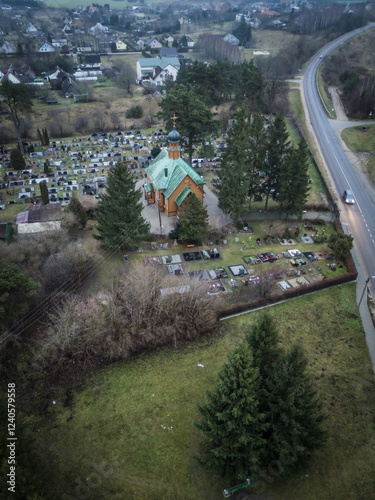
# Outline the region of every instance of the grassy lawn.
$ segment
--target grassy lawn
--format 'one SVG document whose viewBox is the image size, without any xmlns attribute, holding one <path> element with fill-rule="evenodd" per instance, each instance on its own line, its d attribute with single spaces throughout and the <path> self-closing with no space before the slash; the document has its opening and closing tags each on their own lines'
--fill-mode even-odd
<svg viewBox="0 0 375 500">
<path fill-rule="evenodd" d="M 18 214 L 19 213 L 27 210 L 27 205 L 23 203 L 17 204 L 19 203 L 15 204 L 7 205 L 6 206 L 5 210 L 0 210 L 0 222 L 15 222 Z"/>
<path fill-rule="evenodd" d="M 193 424 L 197 417 L 196 404 L 204 399 L 206 390 L 212 388 L 218 371 L 229 352 L 260 313 L 251 313 L 222 323 L 221 336 L 184 347 L 178 352 L 167 349 L 108 367 L 93 377 L 83 392 L 75 393 L 72 407 L 64 407 L 56 395 L 57 404 L 49 406 L 45 420 L 41 422 L 35 417 L 29 416 L 29 424 L 36 429 L 34 445 L 40 455 L 41 470 L 48 478 L 50 498 L 64 498 L 62 494 L 79 496 L 83 490 L 93 498 L 186 500 L 199 498 L 220 499 L 224 483 L 200 468 L 195 459 L 201 439 Z M 323 402 L 326 415 L 327 442 L 306 468 L 290 479 L 281 481 L 269 470 L 267 483 L 260 483 L 254 490 L 278 499 L 372 499 L 375 483 L 375 477 L 372 470 L 375 456 L 375 436 L 373 418 L 375 407 L 375 383 L 361 325 L 355 311 L 355 284 L 350 284 L 294 300 L 268 309 L 277 321 L 284 346 L 301 341 L 309 359 L 309 369 Z"/>
<path fill-rule="evenodd" d="M 364 126 L 360 126 L 348 128 L 344 129 L 342 133 L 342 137 L 348 147 L 352 150 L 356 152 L 375 152 L 375 126 L 371 125 L 366 125 Z"/>
<path fill-rule="evenodd" d="M 375 182 L 375 154 L 374 156 L 375 148 L 375 126 L 371 125 L 367 125 L 365 126 L 360 126 L 344 129 L 341 135 L 348 148 L 358 153 L 367 153 L 366 169 L 372 181 Z"/>
</svg>

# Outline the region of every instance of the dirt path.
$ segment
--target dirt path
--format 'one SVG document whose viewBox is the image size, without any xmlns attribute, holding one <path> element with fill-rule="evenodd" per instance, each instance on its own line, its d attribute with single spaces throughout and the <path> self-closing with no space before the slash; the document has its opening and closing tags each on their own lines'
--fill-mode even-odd
<svg viewBox="0 0 375 500">
<path fill-rule="evenodd" d="M 341 99 L 339 95 L 336 87 L 331 87 L 328 89 L 331 96 L 332 101 L 336 114 L 337 120 L 342 121 L 347 121 L 347 119 Z"/>
</svg>

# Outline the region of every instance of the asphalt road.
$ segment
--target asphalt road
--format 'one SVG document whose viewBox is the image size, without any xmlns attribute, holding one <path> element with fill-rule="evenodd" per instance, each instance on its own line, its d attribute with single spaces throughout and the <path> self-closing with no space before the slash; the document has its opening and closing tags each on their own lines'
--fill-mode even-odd
<svg viewBox="0 0 375 500">
<path fill-rule="evenodd" d="M 354 236 L 356 254 L 363 271 L 365 277 L 374 276 L 369 283 L 372 296 L 375 297 L 375 208 L 374 202 L 369 195 L 368 186 L 364 185 L 364 179 L 358 176 L 356 170 L 345 153 L 339 140 L 334 131 L 333 120 L 327 118 L 315 84 L 317 71 L 324 57 L 345 41 L 368 29 L 375 29 L 375 23 L 344 35 L 324 47 L 311 61 L 306 69 L 303 80 L 304 97 L 311 125 L 313 129 L 324 160 L 332 178 L 337 194 L 341 220 L 346 231 Z M 342 202 L 343 191 L 349 187 L 354 195 L 356 203 L 352 205 L 347 205 Z"/>
</svg>

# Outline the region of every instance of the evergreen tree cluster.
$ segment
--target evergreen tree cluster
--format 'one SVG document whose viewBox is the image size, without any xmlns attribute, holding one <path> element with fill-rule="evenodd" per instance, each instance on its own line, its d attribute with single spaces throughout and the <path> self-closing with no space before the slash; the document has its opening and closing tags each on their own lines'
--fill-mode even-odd
<svg viewBox="0 0 375 500">
<path fill-rule="evenodd" d="M 121 248 L 129 248 L 133 245 L 147 238 L 149 234 L 150 225 L 142 216 L 142 212 L 143 206 L 141 201 L 142 193 L 135 189 L 133 176 L 125 163 L 118 161 L 114 166 L 110 168 L 107 182 L 106 193 L 100 195 L 100 198 L 96 213 L 97 222 L 95 238 L 101 241 L 104 247 L 114 250 L 118 250 Z"/>
<path fill-rule="evenodd" d="M 213 391 L 207 393 L 207 401 L 198 407 L 201 419 L 195 424 L 205 438 L 204 451 L 199 457 L 202 464 L 213 470 L 222 478 L 233 481 L 242 481 L 249 477 L 255 479 L 268 470 L 278 471 L 279 476 L 288 476 L 299 466 L 304 463 L 323 442 L 324 437 L 322 408 L 307 372 L 307 361 L 301 347 L 295 344 L 288 350 L 281 348 L 277 327 L 271 316 L 266 314 L 250 329 L 243 341 L 232 350 L 218 375 L 218 380 Z"/>
<path fill-rule="evenodd" d="M 47 127 L 41 129 L 37 128 L 37 134 L 40 142 L 42 146 L 48 146 L 50 142 L 48 132 L 46 128 Z"/>
<path fill-rule="evenodd" d="M 244 104 L 248 107 L 253 106 L 252 112 L 262 109 L 264 102 L 264 83 L 261 69 L 254 64 L 253 61 L 247 61 L 236 64 L 228 60 L 224 60 L 208 65 L 202 62 L 197 61 L 191 64 L 183 64 L 180 69 L 175 83 L 170 82 L 171 87 L 175 84 L 181 84 L 193 88 L 207 106 L 217 106 L 229 99 L 234 99 L 237 103 Z"/>
<path fill-rule="evenodd" d="M 247 214 L 253 201 L 259 201 L 265 198 L 264 210 L 267 210 L 268 202 L 270 197 L 279 203 L 280 212 L 284 212 L 288 215 L 302 215 L 303 206 L 307 199 L 309 189 L 308 180 L 308 154 L 306 142 L 302 138 L 297 146 L 291 145 L 288 139 L 288 134 L 284 117 L 280 113 L 265 130 L 263 116 L 259 113 L 253 115 L 249 121 L 245 108 L 238 112 L 237 119 L 232 123 L 227 143 L 227 149 L 223 155 L 222 168 L 219 175 L 221 182 L 219 189 L 219 207 L 230 213 L 233 218 L 240 218 Z"/>
</svg>

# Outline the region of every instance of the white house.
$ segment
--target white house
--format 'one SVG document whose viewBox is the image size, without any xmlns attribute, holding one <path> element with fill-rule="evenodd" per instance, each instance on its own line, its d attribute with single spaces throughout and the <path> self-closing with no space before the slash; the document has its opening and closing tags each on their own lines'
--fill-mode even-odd
<svg viewBox="0 0 375 500">
<path fill-rule="evenodd" d="M 146 41 L 144 47 L 146 49 L 151 49 L 149 50 L 155 49 L 159 50 L 162 46 L 162 45 L 155 37 L 151 37 L 147 40 Z"/>
<path fill-rule="evenodd" d="M 178 43 L 180 47 L 191 48 L 193 48 L 195 44 L 194 40 L 188 36 L 187 35 L 183 35 L 179 40 Z"/>
<path fill-rule="evenodd" d="M 138 59 L 137 64 L 137 83 L 141 83 L 142 80 L 155 78 L 157 72 L 159 74 L 165 69 L 166 69 L 173 80 L 176 80 L 178 72 L 180 68 L 180 60 L 176 57 L 157 57 L 155 58 L 144 58 Z M 158 66 L 161 70 L 155 71 Z M 167 74 L 165 70 L 164 75 Z"/>
<path fill-rule="evenodd" d="M 89 28 L 90 35 L 91 34 L 104 33 L 108 33 L 109 29 L 107 26 L 103 26 L 102 24 L 98 22 L 95 26 Z"/>
<path fill-rule="evenodd" d="M 52 46 L 56 48 L 62 48 L 62 47 L 67 45 L 67 39 L 52 39 Z"/>
<path fill-rule="evenodd" d="M 32 24 L 30 22 L 26 28 L 26 33 L 29 34 L 38 32 L 38 29 Z"/>
<path fill-rule="evenodd" d="M 47 42 L 46 42 L 41 45 L 41 46 L 38 50 L 38 52 L 43 53 L 50 53 L 55 52 L 55 49 L 52 45 Z"/>
<path fill-rule="evenodd" d="M 174 39 L 175 38 L 168 34 L 167 34 L 163 36 L 163 41 L 166 43 L 173 43 Z"/>
<path fill-rule="evenodd" d="M 163 68 L 159 67 L 158 65 L 155 69 L 154 67 L 153 73 L 150 79 L 151 81 L 157 85 L 164 85 L 167 78 L 172 77 L 173 80 L 175 80 L 178 72 L 174 66 L 170 64 L 169 64 Z"/>
<path fill-rule="evenodd" d="M 140 49 L 142 50 L 145 44 L 143 40 L 138 37 L 135 37 L 133 40 L 134 44 Z"/>
</svg>

